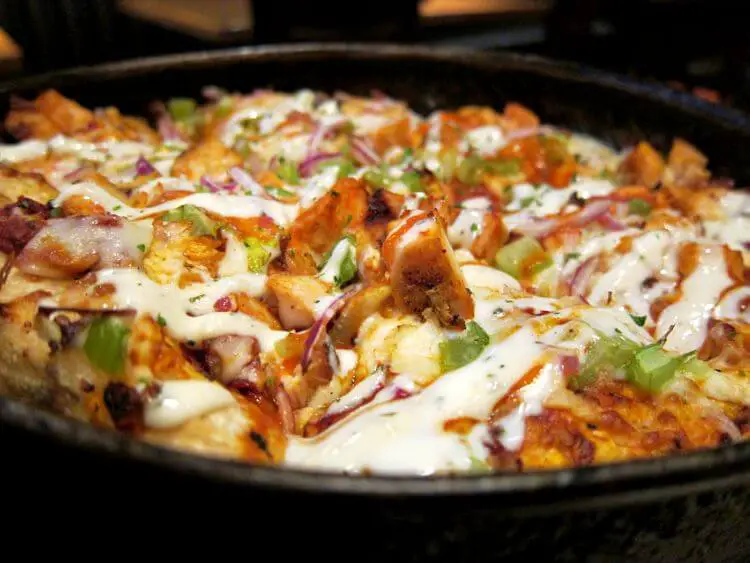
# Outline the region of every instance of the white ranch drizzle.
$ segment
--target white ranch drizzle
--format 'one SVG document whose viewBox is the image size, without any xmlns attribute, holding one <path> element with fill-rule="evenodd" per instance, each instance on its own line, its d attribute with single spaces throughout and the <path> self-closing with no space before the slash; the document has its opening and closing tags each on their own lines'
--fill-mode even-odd
<svg viewBox="0 0 750 563">
<path fill-rule="evenodd" d="M 54 201 L 55 206 L 59 206 L 67 199 L 75 195 L 80 195 L 92 200 L 109 212 L 133 220 L 148 218 L 182 206 L 190 204 L 225 217 L 255 217 L 266 215 L 273 219 L 278 225 L 286 225 L 294 219 L 297 210 L 296 206 L 282 204 L 278 202 L 253 196 L 229 195 L 209 193 L 197 193 L 178 199 L 168 201 L 159 205 L 145 208 L 133 208 L 114 197 L 92 182 L 83 182 L 76 184 L 71 184 L 62 188 L 61 193 Z"/>
<path fill-rule="evenodd" d="M 657 321 L 656 334 L 660 339 L 671 330 L 664 345 L 667 349 L 682 353 L 686 353 L 700 348 L 706 336 L 707 323 L 723 291 L 735 283 L 728 275 L 723 247 L 712 245 L 700 246 L 697 268 L 681 283 L 682 295 L 680 300 L 664 310 Z"/>
<path fill-rule="evenodd" d="M 246 335 L 257 337 L 262 351 L 271 351 L 275 343 L 286 336 L 287 332 L 272 330 L 266 325 L 242 313 L 206 311 L 206 304 L 191 310 L 195 315 L 196 309 L 204 313 L 199 316 L 191 316 L 187 314 L 191 309 L 188 297 L 187 304 L 183 293 L 172 286 L 160 286 L 138 270 L 128 269 L 111 269 L 97 272 L 98 283 L 111 283 L 117 288 L 112 298 L 119 307 L 136 309 L 139 313 L 149 314 L 155 318 L 162 318 L 166 324 L 166 328 L 176 339 L 184 341 L 199 341 L 226 334 Z M 213 304 L 208 294 L 218 287 L 225 289 L 231 285 L 232 278 L 225 278 L 214 283 L 212 288 L 205 284 L 195 289 L 197 299 L 202 293 L 207 295 L 197 301 Z"/>
<path fill-rule="evenodd" d="M 172 380 L 161 382 L 161 389 L 158 395 L 147 403 L 144 409 L 144 423 L 148 428 L 167 429 L 179 426 L 190 420 L 220 409 L 237 404 L 231 393 L 219 384 L 207 381 L 195 380 Z"/>
</svg>

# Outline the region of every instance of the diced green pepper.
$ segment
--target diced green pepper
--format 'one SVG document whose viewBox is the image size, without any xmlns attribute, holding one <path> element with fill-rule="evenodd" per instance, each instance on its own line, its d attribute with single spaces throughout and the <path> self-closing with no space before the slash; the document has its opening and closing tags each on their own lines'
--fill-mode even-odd
<svg viewBox="0 0 750 563">
<path fill-rule="evenodd" d="M 485 170 L 485 161 L 476 155 L 469 155 L 464 158 L 457 167 L 455 174 L 459 181 L 468 185 L 475 185 L 479 183 Z"/>
<path fill-rule="evenodd" d="M 638 198 L 634 198 L 628 201 L 628 213 L 638 215 L 645 217 L 651 213 L 652 208 L 651 204 L 647 201 L 643 199 Z"/>
<path fill-rule="evenodd" d="M 514 158 L 515 159 L 511 159 L 487 163 L 487 170 L 491 173 L 496 175 L 511 176 L 519 174 L 521 171 L 521 165 L 519 160 Z"/>
<path fill-rule="evenodd" d="M 167 109 L 172 118 L 176 121 L 185 121 L 194 117 L 197 107 L 195 100 L 188 98 L 172 98 L 167 103 Z"/>
<path fill-rule="evenodd" d="M 277 176 L 286 183 L 296 185 L 300 183 L 300 180 L 297 167 L 294 163 L 282 157 L 279 161 L 276 171 Z"/>
<path fill-rule="evenodd" d="M 628 367 L 627 374 L 630 381 L 643 389 L 652 392 L 659 392 L 668 382 L 672 380 L 682 363 L 682 358 L 671 356 L 664 351 L 658 343 L 643 348 L 636 353 L 633 360 Z"/>
<path fill-rule="evenodd" d="M 127 349 L 128 337 L 130 330 L 118 316 L 111 315 L 97 318 L 90 324 L 83 348 L 86 355 L 90 362 L 97 368 L 112 375 L 121 375 L 124 369 Z"/>
<path fill-rule="evenodd" d="M 496 266 L 501 270 L 518 279 L 530 275 L 535 275 L 544 270 L 553 264 L 552 260 L 537 240 L 531 237 L 523 237 L 515 241 L 502 247 L 497 253 L 495 257 Z"/>
<path fill-rule="evenodd" d="M 204 235 L 215 236 L 219 227 L 218 223 L 210 218 L 202 211 L 193 205 L 187 204 L 171 210 L 162 215 L 161 219 L 166 222 L 185 221 L 192 223 L 192 234 L 196 236 L 200 236 Z"/>
<path fill-rule="evenodd" d="M 263 273 L 267 265 L 271 258 L 271 253 L 260 239 L 253 237 L 249 237 L 243 240 L 246 249 L 248 268 L 251 273 Z"/>
<path fill-rule="evenodd" d="M 220 118 L 225 117 L 231 113 L 234 104 L 233 99 L 229 96 L 223 96 L 215 106 L 215 116 Z"/>
<path fill-rule="evenodd" d="M 443 372 L 447 372 L 455 370 L 475 360 L 489 343 L 489 337 L 479 324 L 471 320 L 467 325 L 464 334 L 459 337 L 451 339 L 441 342 L 439 346 L 441 358 L 440 357 L 441 368 Z"/>
<path fill-rule="evenodd" d="M 709 376 L 714 370 L 704 361 L 698 359 L 695 355 L 695 353 L 689 353 L 683 358 L 683 362 L 680 368 L 680 371 L 686 372 L 694 379 L 702 380 Z"/>
<path fill-rule="evenodd" d="M 458 152 L 454 149 L 448 149 L 443 152 L 439 159 L 440 166 L 437 175 L 440 180 L 444 181 L 448 181 L 452 179 L 456 173 L 458 162 Z"/>
<path fill-rule="evenodd" d="M 334 283 L 339 289 L 354 279 L 358 273 L 358 269 L 353 251 L 349 251 L 340 263 L 339 272 L 334 278 Z"/>
<path fill-rule="evenodd" d="M 267 193 L 273 197 L 279 199 L 285 199 L 295 197 L 295 193 L 289 190 L 282 188 L 274 186 L 265 186 L 264 188 Z"/>
<path fill-rule="evenodd" d="M 372 169 L 366 171 L 362 178 L 370 185 L 376 188 L 385 188 L 390 185 L 391 181 L 383 170 L 377 169 Z"/>
<path fill-rule="evenodd" d="M 333 282 L 339 289 L 354 279 L 358 273 L 358 269 L 356 261 L 356 240 L 353 235 L 349 234 L 338 240 L 324 256 L 319 268 L 321 272 L 325 270 L 329 263 L 338 246 L 343 243 L 347 244 L 347 249 L 346 253 L 339 263 L 338 268 L 333 277 Z"/>
<path fill-rule="evenodd" d="M 420 192 L 424 192 L 424 188 L 421 182 L 421 178 L 419 174 L 415 171 L 408 171 L 404 172 L 399 180 L 407 186 L 411 193 L 415 193 Z"/>
<path fill-rule="evenodd" d="M 625 337 L 620 333 L 610 336 L 597 331 L 597 336 L 590 346 L 586 358 L 577 375 L 570 379 L 569 384 L 572 389 L 580 389 L 592 384 L 602 375 L 611 375 L 620 370 L 624 370 L 632 361 L 635 354 L 640 347 L 639 345 Z"/>
</svg>

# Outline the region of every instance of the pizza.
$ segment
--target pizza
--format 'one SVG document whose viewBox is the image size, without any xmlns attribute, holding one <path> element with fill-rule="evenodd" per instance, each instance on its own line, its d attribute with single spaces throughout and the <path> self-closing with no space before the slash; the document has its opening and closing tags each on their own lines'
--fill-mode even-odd
<svg viewBox="0 0 750 563">
<path fill-rule="evenodd" d="M 208 87 L 202 103 L 183 97 L 155 103 L 153 121 L 123 115 L 114 107 L 90 110 L 50 89 L 33 100 L 14 98 L 4 126 L 19 142 L 0 146 L 0 394 L 156 445 L 214 457 L 324 471 L 422 475 L 565 468 L 659 456 L 730 444 L 750 433 L 750 287 L 746 284 L 750 229 L 750 195 L 709 172 L 707 158 L 683 138 L 664 154 L 645 141 L 620 150 L 560 126 L 544 125 L 533 111 L 515 102 L 499 108 L 468 106 L 420 115 L 379 91 L 365 98 L 341 93 L 255 91 L 246 95 Z"/>
</svg>

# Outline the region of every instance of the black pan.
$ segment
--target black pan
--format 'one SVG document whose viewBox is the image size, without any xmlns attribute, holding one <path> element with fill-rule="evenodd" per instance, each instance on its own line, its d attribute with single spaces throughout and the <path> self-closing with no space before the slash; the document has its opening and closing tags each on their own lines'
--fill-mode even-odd
<svg viewBox="0 0 750 563">
<path fill-rule="evenodd" d="M 464 561 L 533 558 L 603 561 L 742 561 L 750 549 L 750 443 L 660 459 L 561 471 L 440 478 L 353 477 L 247 465 L 195 457 L 142 444 L 122 436 L 63 419 L 10 400 L 0 399 L 0 440 L 4 447 L 2 475 L 25 492 L 26 507 L 61 502 L 110 517 L 136 510 L 141 518 L 167 508 L 172 516 L 184 508 L 213 533 L 275 549 L 279 554 L 363 561 L 407 560 Z M 510 54 L 496 55 L 392 46 L 354 45 L 310 45 L 244 49 L 148 59 L 73 70 L 0 85 L 0 113 L 6 113 L 10 92 L 28 95 L 51 86 L 89 106 L 113 104 L 128 112 L 145 113 L 150 100 L 175 96 L 198 96 L 202 85 L 211 84 L 246 91 L 256 88 L 340 90 L 365 94 L 376 88 L 408 101 L 419 111 L 470 104 L 486 104 L 499 108 L 511 99 L 535 109 L 545 121 L 594 134 L 622 147 L 644 137 L 664 149 L 675 136 L 685 137 L 706 152 L 716 173 L 733 177 L 742 185 L 750 182 L 750 117 L 657 85 L 633 81 L 575 65 Z"/>
</svg>

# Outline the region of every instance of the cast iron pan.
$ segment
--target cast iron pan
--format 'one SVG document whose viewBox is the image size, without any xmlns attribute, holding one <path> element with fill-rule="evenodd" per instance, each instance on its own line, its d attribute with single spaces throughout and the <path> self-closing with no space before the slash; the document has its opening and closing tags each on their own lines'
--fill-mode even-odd
<svg viewBox="0 0 750 563">
<path fill-rule="evenodd" d="M 405 560 L 468 561 L 543 557 L 558 560 L 629 561 L 742 561 L 750 548 L 750 443 L 653 460 L 561 471 L 440 478 L 351 477 L 224 462 L 164 450 L 52 415 L 11 400 L 0 399 L 0 440 L 4 447 L 3 475 L 25 489 L 25 507 L 54 500 L 82 508 L 103 504 L 108 518 L 133 508 L 142 519 L 156 500 L 172 514 L 184 507 L 213 506 L 194 515 L 204 520 L 219 507 L 240 509 L 243 533 L 264 544 L 282 546 L 285 556 L 327 557 L 340 555 L 361 561 Z M 410 102 L 417 111 L 481 103 L 499 108 L 514 99 L 536 110 L 543 120 L 599 136 L 620 147 L 645 138 L 664 150 L 675 136 L 685 137 L 707 153 L 715 173 L 735 178 L 741 186 L 750 182 L 750 117 L 653 84 L 637 82 L 575 65 L 510 54 L 497 55 L 393 46 L 353 45 L 307 45 L 233 50 L 139 60 L 40 76 L 0 86 L 0 114 L 6 114 L 10 92 L 29 95 L 51 86 L 89 106 L 117 105 L 124 111 L 144 114 L 151 99 L 197 95 L 207 83 L 244 91 L 265 86 L 285 90 L 307 87 L 330 92 L 341 90 L 367 95 L 374 88 Z"/>
</svg>

